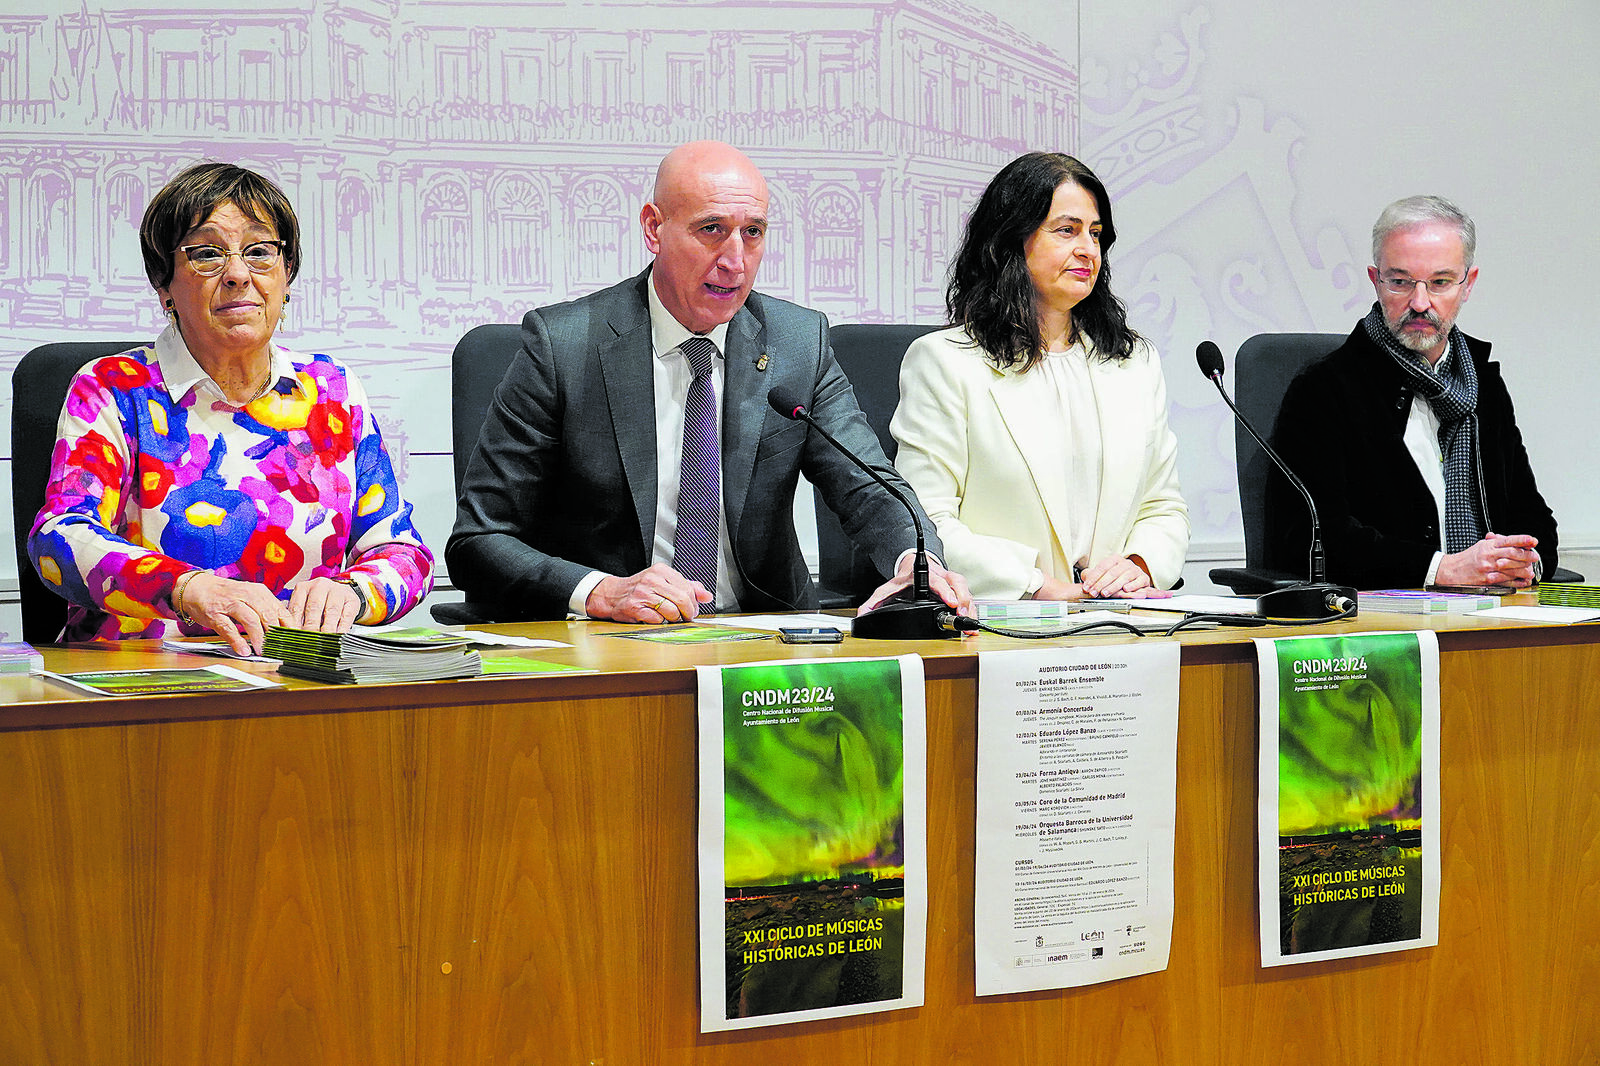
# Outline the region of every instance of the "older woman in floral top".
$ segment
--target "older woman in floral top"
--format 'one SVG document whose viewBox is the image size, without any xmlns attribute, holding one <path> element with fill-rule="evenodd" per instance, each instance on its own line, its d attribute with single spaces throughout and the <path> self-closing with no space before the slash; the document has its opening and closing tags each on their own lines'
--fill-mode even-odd
<svg viewBox="0 0 1600 1066">
<path fill-rule="evenodd" d="M 29 537 L 29 553 L 43 581 L 72 603 L 63 640 L 114 639 L 215 631 L 239 652 L 259 651 L 266 627 L 285 624 L 334 632 L 396 618 L 417 604 L 431 588 L 433 558 L 414 528 L 364 392 L 348 368 L 326 355 L 300 355 L 271 342 L 300 260 L 297 220 L 281 190 L 267 179 L 234 165 L 207 163 L 188 169 L 159 192 L 146 211 L 140 236 L 147 271 L 172 323 L 152 346 L 95 361 L 79 371 L 62 410 L 46 500 Z"/>
</svg>

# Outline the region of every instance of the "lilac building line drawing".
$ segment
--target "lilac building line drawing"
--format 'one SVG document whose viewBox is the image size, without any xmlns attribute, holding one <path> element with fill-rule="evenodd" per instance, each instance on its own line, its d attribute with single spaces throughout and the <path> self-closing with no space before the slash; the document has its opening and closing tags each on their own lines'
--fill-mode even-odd
<svg viewBox="0 0 1600 1066">
<path fill-rule="evenodd" d="M 304 219 L 308 245 L 296 327 L 306 332 L 380 326 L 397 333 L 457 332 L 613 282 L 643 263 L 634 221 L 656 161 L 670 145 L 712 134 L 746 147 L 770 173 L 778 234 L 761 287 L 850 320 L 902 320 L 940 313 L 946 252 L 969 200 L 999 165 L 1031 145 L 1074 146 L 1077 77 L 1072 63 L 989 15 L 952 1 L 891 2 L 507 8 L 496 4 L 360 3 L 349 0 L 213 18 L 159 8 L 65 12 L 0 18 L 0 95 L 13 156 L 0 199 L 0 328 L 21 333 L 62 324 L 121 329 L 149 319 L 150 298 L 130 236 L 146 199 L 180 165 L 208 156 L 260 167 L 283 183 Z M 628 28 L 594 25 L 609 14 Z"/>
<path fill-rule="evenodd" d="M 675 143 L 711 135 L 746 147 L 770 177 L 774 231 L 758 287 L 826 311 L 835 322 L 942 321 L 945 271 L 967 213 L 994 171 L 1021 152 L 1041 147 L 1078 153 L 1109 183 L 1125 237 L 1113 255 L 1118 288 L 1139 327 L 1180 364 L 1167 373 L 1198 542 L 1236 540 L 1237 509 L 1226 426 L 1184 354 L 1205 333 L 1229 348 L 1260 328 L 1306 328 L 1300 291 L 1349 284 L 1354 259 L 1342 234 L 1297 235 L 1292 228 L 1294 121 L 1267 118 L 1259 101 L 1234 100 L 1230 130 L 1207 128 L 1202 5 L 1173 15 L 1173 28 L 1113 70 L 1085 40 L 1042 40 L 1006 17 L 957 0 L 509 4 L 415 0 L 320 0 L 234 13 L 49 0 L 36 13 L 0 15 L 0 123 L 10 150 L 0 162 L 0 351 L 7 369 L 32 345 L 73 335 L 153 337 L 162 323 L 137 252 L 136 224 L 150 195 L 181 167 L 203 158 L 235 160 L 283 183 L 302 218 L 306 260 L 281 337 L 294 348 L 335 352 L 361 371 L 431 543 L 441 544 L 452 517 L 448 421 L 439 417 L 452 346 L 466 330 L 613 283 L 647 262 L 635 220 L 660 156 Z M 1249 244 L 1223 250 L 1191 235 L 1208 224 L 1254 233 Z M 1069 1 L 1050 32 L 1075 33 L 1077 3 Z"/>
<path fill-rule="evenodd" d="M 38 13 L 0 16 L 0 120 L 9 150 L 0 162 L 0 332 L 8 368 L 29 346 L 68 335 L 153 336 L 162 324 L 138 256 L 136 226 L 149 196 L 184 165 L 209 157 L 260 169 L 282 183 L 301 217 L 306 258 L 280 338 L 295 348 L 332 351 L 356 365 L 372 395 L 398 468 L 437 544 L 451 521 L 448 421 L 437 416 L 454 341 L 478 323 L 518 321 L 528 308 L 577 296 L 637 272 L 647 261 L 636 224 L 657 161 L 672 145 L 705 136 L 746 148 L 770 177 L 774 231 L 758 287 L 826 311 L 836 321 L 941 321 L 946 262 L 975 195 L 1002 164 L 1030 147 L 1075 148 L 1077 104 L 1076 41 L 1058 52 L 992 14 L 954 0 L 881 0 L 577 5 L 321 0 L 228 13 L 57 0 Z M 427 490 L 415 484 L 413 465 L 427 466 Z"/>
</svg>

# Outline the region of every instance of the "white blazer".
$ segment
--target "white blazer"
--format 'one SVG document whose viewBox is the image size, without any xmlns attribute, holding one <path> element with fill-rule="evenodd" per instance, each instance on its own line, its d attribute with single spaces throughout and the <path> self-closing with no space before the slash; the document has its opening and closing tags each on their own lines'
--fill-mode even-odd
<svg viewBox="0 0 1600 1066">
<path fill-rule="evenodd" d="M 1140 555 L 1158 588 L 1170 588 L 1179 578 L 1191 530 L 1176 471 L 1176 440 L 1168 425 L 1165 385 L 1156 351 L 1142 343 L 1126 361 L 1088 358 L 1104 451 L 1099 486 L 1070 486 L 1068 464 L 1060 453 L 1059 412 L 1054 395 L 1015 370 L 999 370 L 960 326 L 925 335 L 908 348 L 900 373 L 900 400 L 890 428 L 900 447 L 895 462 L 935 523 L 945 549 L 945 566 L 966 576 L 975 597 L 1016 599 L 1024 595 L 1035 568 L 1062 581 L 1072 581 L 1072 563 L 1063 550 L 1068 505 L 1085 506 L 1074 494 L 1094 493 L 1094 527 L 1088 565 L 1112 555 Z"/>
</svg>

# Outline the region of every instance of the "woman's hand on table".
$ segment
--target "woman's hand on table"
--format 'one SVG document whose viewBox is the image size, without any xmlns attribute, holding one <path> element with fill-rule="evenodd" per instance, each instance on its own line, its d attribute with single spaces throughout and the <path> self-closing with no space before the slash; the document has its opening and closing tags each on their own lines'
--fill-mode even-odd
<svg viewBox="0 0 1600 1066">
<path fill-rule="evenodd" d="M 324 632 L 339 633 L 347 631 L 358 622 L 366 607 L 363 597 L 348 583 L 325 577 L 317 577 L 293 585 L 287 606 L 288 626 Z"/>
<path fill-rule="evenodd" d="M 1032 595 L 1034 599 L 1053 600 L 1103 599 L 1116 598 L 1165 598 L 1171 596 L 1170 592 L 1155 588 L 1148 573 L 1135 557 L 1110 556 L 1083 570 L 1077 583 L 1046 576 L 1043 586 Z"/>
<path fill-rule="evenodd" d="M 208 628 L 224 639 L 235 653 L 242 655 L 262 654 L 265 630 L 273 625 L 293 625 L 287 606 L 265 585 L 221 577 L 208 571 L 197 571 L 190 577 L 181 577 L 173 598 L 173 607 L 190 623 Z"/>
</svg>

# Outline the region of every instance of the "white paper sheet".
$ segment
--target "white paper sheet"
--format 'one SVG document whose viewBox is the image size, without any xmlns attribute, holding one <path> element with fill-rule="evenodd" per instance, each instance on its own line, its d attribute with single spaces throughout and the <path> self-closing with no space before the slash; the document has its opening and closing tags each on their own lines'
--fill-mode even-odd
<svg viewBox="0 0 1600 1066">
<path fill-rule="evenodd" d="M 493 647 L 516 647 L 542 649 L 563 648 L 571 648 L 571 644 L 551 639 L 539 638 L 532 638 L 467 629 L 455 631 L 446 630 L 449 634 L 469 640 L 474 644 Z"/>
<path fill-rule="evenodd" d="M 979 658 L 977 807 L 974 914 L 977 995 L 989 995 L 1087 984 L 1164 970 L 1168 962 L 1172 928 L 1179 664 L 1179 645 L 1164 643 L 983 653 Z"/>
<path fill-rule="evenodd" d="M 1498 618 L 1555 624 L 1570 624 L 1600 620 L 1600 610 L 1580 607 L 1560 606 L 1503 606 L 1475 612 L 1472 617 Z"/>
<path fill-rule="evenodd" d="M 1144 599 L 1133 601 L 1138 610 L 1215 614 L 1255 615 L 1259 613 L 1257 601 L 1254 597 L 1187 595 L 1177 595 L 1162 599 Z"/>
</svg>

